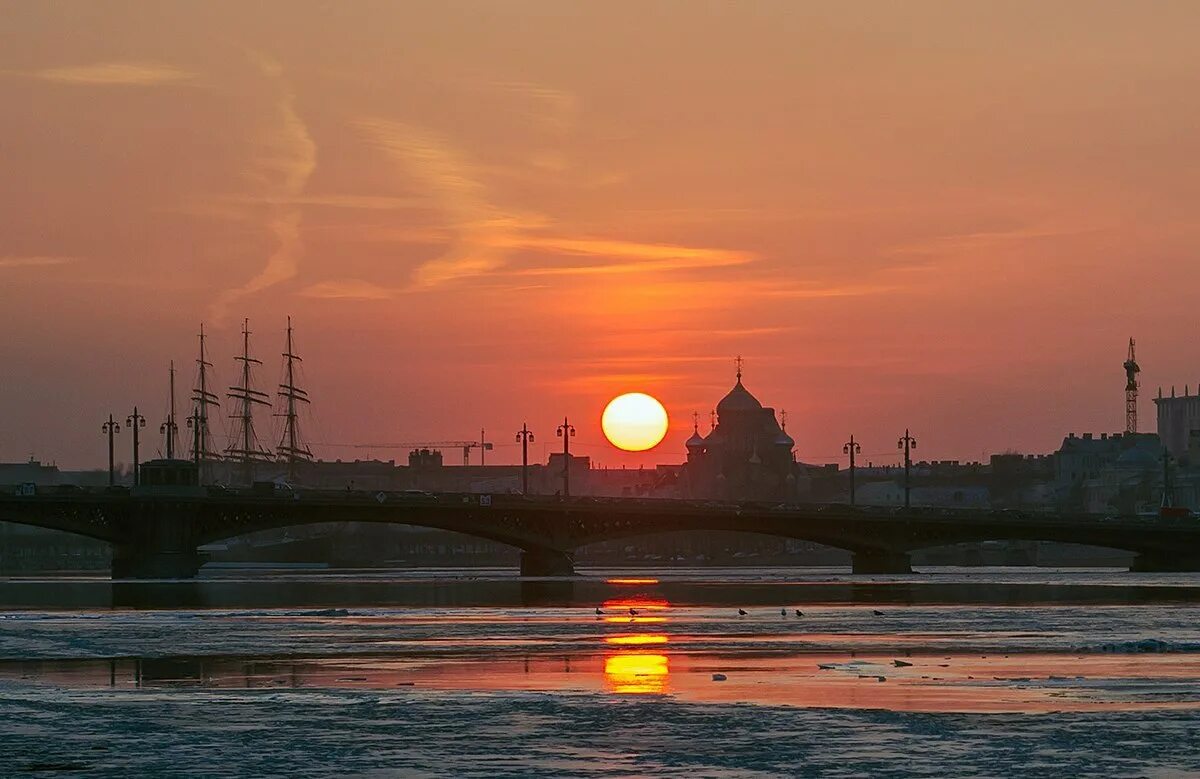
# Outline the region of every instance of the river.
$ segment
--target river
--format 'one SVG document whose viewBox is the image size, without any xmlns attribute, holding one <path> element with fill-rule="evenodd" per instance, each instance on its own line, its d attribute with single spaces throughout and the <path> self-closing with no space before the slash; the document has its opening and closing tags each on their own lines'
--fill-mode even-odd
<svg viewBox="0 0 1200 779">
<path fill-rule="evenodd" d="M 1200 574 L 1137 574 L 1105 570 L 934 568 L 909 576 L 852 577 L 837 568 L 590 570 L 573 580 L 523 580 L 502 569 L 354 571 L 213 570 L 190 582 L 117 582 L 85 577 L 0 578 L 0 776 L 65 773 L 90 776 L 582 776 L 605 777 L 1106 775 L 1168 777 L 1200 774 L 1200 646 Z"/>
</svg>

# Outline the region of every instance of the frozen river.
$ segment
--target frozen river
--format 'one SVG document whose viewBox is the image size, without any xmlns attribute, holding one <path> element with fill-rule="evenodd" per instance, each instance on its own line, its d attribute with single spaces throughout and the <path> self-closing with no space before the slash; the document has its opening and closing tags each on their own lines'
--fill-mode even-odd
<svg viewBox="0 0 1200 779">
<path fill-rule="evenodd" d="M 864 578 L 811 568 L 588 572 L 575 581 L 521 581 L 504 571 L 216 572 L 197 582 L 112 584 L 100 579 L 5 579 L 0 589 L 0 776 L 54 773 L 91 776 L 863 776 L 1102 775 L 1172 777 L 1200 772 L 1200 575 L 1021 569 L 934 569 L 914 576 Z"/>
</svg>

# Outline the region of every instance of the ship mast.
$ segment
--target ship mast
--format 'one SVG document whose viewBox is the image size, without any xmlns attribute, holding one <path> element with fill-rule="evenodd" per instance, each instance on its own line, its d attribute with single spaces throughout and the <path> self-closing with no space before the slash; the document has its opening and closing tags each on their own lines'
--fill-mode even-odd
<svg viewBox="0 0 1200 779">
<path fill-rule="evenodd" d="M 177 444 L 176 401 L 175 392 L 175 370 L 173 361 L 171 360 L 169 370 L 169 408 L 167 418 L 160 427 L 160 432 L 164 437 L 166 459 L 173 459 L 175 455 L 175 448 Z"/>
<path fill-rule="evenodd" d="M 297 403 L 311 403 L 306 391 L 297 387 L 295 373 L 296 363 L 303 361 L 294 352 L 292 323 L 289 315 L 287 325 L 286 348 L 283 354 L 285 370 L 284 383 L 280 384 L 278 395 L 284 402 L 284 411 L 276 416 L 284 417 L 284 428 L 280 442 L 276 450 L 280 460 L 288 463 L 288 479 L 293 482 L 296 477 L 296 463 L 302 461 L 306 462 L 312 460 L 312 453 L 302 442 L 300 434 Z"/>
<path fill-rule="evenodd" d="M 240 384 L 229 388 L 226 396 L 240 404 L 239 412 L 230 416 L 235 422 L 235 431 L 226 454 L 229 458 L 243 463 L 246 483 L 252 483 L 254 479 L 254 463 L 267 460 L 270 455 L 260 447 L 254 428 L 254 407 L 259 406 L 269 406 L 268 394 L 252 388 L 252 365 L 260 365 L 261 361 L 250 357 L 250 333 L 247 318 L 243 324 L 243 353 L 233 359 L 242 363 Z"/>
<path fill-rule="evenodd" d="M 193 407 L 193 415 L 189 423 L 192 428 L 193 442 L 193 458 L 202 475 L 205 462 L 216 459 L 216 453 L 212 448 L 209 426 L 210 414 L 209 407 L 219 407 L 218 395 L 209 390 L 208 372 L 212 365 L 206 358 L 206 335 L 202 323 L 199 334 L 199 357 L 196 361 L 198 368 L 196 385 L 193 389 L 192 399 Z"/>
</svg>

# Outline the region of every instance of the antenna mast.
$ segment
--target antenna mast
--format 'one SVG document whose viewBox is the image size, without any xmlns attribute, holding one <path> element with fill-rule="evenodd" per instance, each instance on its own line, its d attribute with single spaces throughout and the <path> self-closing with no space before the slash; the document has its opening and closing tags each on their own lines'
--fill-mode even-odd
<svg viewBox="0 0 1200 779">
<path fill-rule="evenodd" d="M 227 456 L 243 463 L 246 483 L 253 482 L 255 462 L 262 462 L 269 459 L 268 453 L 261 448 L 254 430 L 254 421 L 253 414 L 255 406 L 269 406 L 268 394 L 251 388 L 252 365 L 260 365 L 261 361 L 250 357 L 248 319 L 245 319 L 243 325 L 243 354 L 233 359 L 242 363 L 240 384 L 229 388 L 227 397 L 240 403 L 240 411 L 230 417 L 235 420 L 236 428 L 230 446 L 226 451 Z"/>
<path fill-rule="evenodd" d="M 284 416 L 285 424 L 280 443 L 276 451 L 280 459 L 288 463 L 289 480 L 295 480 L 295 466 L 298 461 L 311 461 L 312 454 L 309 448 L 302 443 L 300 435 L 297 407 L 297 403 L 310 403 L 307 392 L 295 385 L 295 363 L 303 360 L 293 352 L 293 329 L 289 315 L 287 329 L 286 348 L 283 354 L 285 365 L 285 374 L 284 383 L 280 384 L 278 394 L 284 401 L 284 412 L 276 416 Z"/>
<path fill-rule="evenodd" d="M 210 407 L 219 407 L 219 398 L 209 390 L 208 370 L 213 366 L 206 358 L 206 337 L 202 323 L 199 334 L 199 357 L 196 361 L 198 367 L 197 382 L 192 394 L 193 416 L 189 423 L 193 428 L 193 457 L 202 474 L 205 461 L 216 459 L 216 452 L 213 451 L 209 429 Z"/>
<path fill-rule="evenodd" d="M 1129 338 L 1128 356 L 1123 365 L 1127 379 L 1125 394 L 1126 420 L 1126 433 L 1136 433 L 1138 429 L 1138 402 L 1139 382 L 1137 376 L 1141 371 L 1135 357 L 1135 339 Z"/>
</svg>

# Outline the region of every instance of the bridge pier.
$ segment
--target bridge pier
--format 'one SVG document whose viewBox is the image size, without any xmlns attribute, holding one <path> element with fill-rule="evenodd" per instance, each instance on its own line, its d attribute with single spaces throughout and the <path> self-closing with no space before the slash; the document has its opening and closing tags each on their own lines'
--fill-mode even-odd
<svg viewBox="0 0 1200 779">
<path fill-rule="evenodd" d="M 196 549 L 166 550 L 134 545 L 122 545 L 114 547 L 111 570 L 111 578 L 116 579 L 186 579 L 195 578 L 204 561 Z"/>
<path fill-rule="evenodd" d="M 550 549 L 522 550 L 520 560 L 520 575 L 524 577 L 552 577 L 571 576 L 575 575 L 573 553 Z"/>
<path fill-rule="evenodd" d="M 1130 572 L 1193 572 L 1200 571 L 1200 553 L 1190 550 L 1175 552 L 1142 552 L 1137 554 L 1130 568 Z"/>
<path fill-rule="evenodd" d="M 908 553 L 879 549 L 854 551 L 852 558 L 852 574 L 905 574 L 912 573 L 910 557 Z"/>
<path fill-rule="evenodd" d="M 193 504 L 171 501 L 151 501 L 135 503 L 133 515 L 128 518 L 126 541 L 117 543 L 113 548 L 112 579 L 194 579 L 204 561 L 197 548 L 196 523 L 199 509 Z"/>
</svg>

